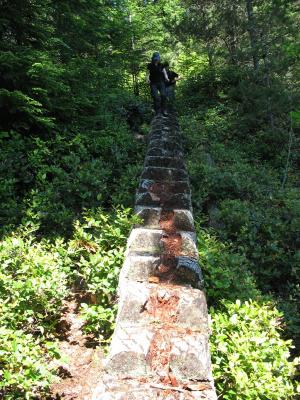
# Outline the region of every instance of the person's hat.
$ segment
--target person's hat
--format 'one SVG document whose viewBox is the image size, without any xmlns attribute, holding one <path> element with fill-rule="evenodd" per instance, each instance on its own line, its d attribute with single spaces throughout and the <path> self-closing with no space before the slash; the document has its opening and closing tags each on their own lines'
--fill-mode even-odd
<svg viewBox="0 0 300 400">
<path fill-rule="evenodd" d="M 160 61 L 161 57 L 160 58 L 160 53 L 158 52 L 154 52 L 152 56 L 152 61 Z"/>
</svg>

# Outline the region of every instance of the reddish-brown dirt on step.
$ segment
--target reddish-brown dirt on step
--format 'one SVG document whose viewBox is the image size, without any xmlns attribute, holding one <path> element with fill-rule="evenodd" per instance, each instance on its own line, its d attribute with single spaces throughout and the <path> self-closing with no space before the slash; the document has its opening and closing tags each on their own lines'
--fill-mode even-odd
<svg viewBox="0 0 300 400">
<path fill-rule="evenodd" d="M 149 351 L 146 357 L 147 361 L 150 363 L 152 371 L 155 371 L 160 378 L 161 382 L 165 383 L 169 383 L 168 375 L 169 375 L 169 360 L 171 348 L 170 338 L 168 332 L 162 331 L 157 331 L 154 336 L 151 343 Z"/>
<path fill-rule="evenodd" d="M 172 194 L 170 186 L 165 183 L 153 183 L 149 188 L 149 190 L 148 190 L 150 194 L 152 193 L 159 198 L 161 203 L 163 203 L 168 200 L 171 196 Z"/>
<path fill-rule="evenodd" d="M 176 231 L 176 227 L 174 222 L 175 212 L 172 210 L 162 210 L 161 213 L 159 223 L 161 229 L 168 233 L 175 233 Z"/>
<path fill-rule="evenodd" d="M 174 234 L 163 235 L 162 239 L 160 240 L 163 242 L 164 250 L 164 254 L 169 256 L 173 256 L 175 257 L 180 255 L 180 251 L 182 246 L 182 238 L 181 234 L 177 233 L 172 233 Z"/>
<path fill-rule="evenodd" d="M 170 291 L 166 290 L 161 286 L 158 288 L 156 287 L 151 289 L 150 296 L 144 311 L 145 312 L 151 315 L 156 319 L 163 323 L 175 323 L 177 320 L 177 309 L 179 301 L 179 295 L 174 291 L 170 293 Z"/>
</svg>

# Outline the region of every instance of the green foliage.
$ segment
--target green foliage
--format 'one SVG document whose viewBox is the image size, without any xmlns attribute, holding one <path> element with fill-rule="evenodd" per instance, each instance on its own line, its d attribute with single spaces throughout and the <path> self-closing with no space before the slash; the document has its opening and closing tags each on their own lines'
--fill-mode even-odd
<svg viewBox="0 0 300 400">
<path fill-rule="evenodd" d="M 107 342 L 111 336 L 117 308 L 115 302 L 118 275 L 123 261 L 125 247 L 129 231 L 137 220 L 130 209 L 119 208 L 112 212 L 106 212 L 101 209 L 85 211 L 82 221 L 75 221 L 73 235 L 69 241 L 58 238 L 54 241 L 38 240 L 33 233 L 39 228 L 32 223 L 14 233 L 8 234 L 2 241 L 0 247 L 0 323 L 1 327 L 0 344 L 0 373 L 1 379 L 0 390 L 8 399 L 31 398 L 47 391 L 55 375 L 55 367 L 49 362 L 55 357 L 60 357 L 56 347 L 56 330 L 61 314 L 64 300 L 72 294 L 74 285 L 91 302 L 82 304 L 80 312 L 86 321 L 85 330 L 99 338 L 99 342 Z"/>
<path fill-rule="evenodd" d="M 49 139 L 36 138 L 32 140 L 26 139 L 19 134 L 13 133 L 0 139 L 3 146 L 3 151 L 0 156 L 0 175 L 4 181 L 0 190 L 3 200 L 3 212 L 1 218 L 2 224 L 17 222 L 23 217 L 23 221 L 35 221 L 44 233 L 63 232 L 70 234 L 73 222 L 84 207 L 95 207 L 100 205 L 121 204 L 131 206 L 137 178 L 140 173 L 140 167 L 138 161 L 142 156 L 143 145 L 131 139 L 131 134 L 124 124 L 118 124 L 110 117 L 107 121 L 106 128 L 99 131 L 72 134 L 60 133 Z"/>
<path fill-rule="evenodd" d="M 75 279 L 80 282 L 80 286 L 88 294 L 93 297 L 95 305 L 82 304 L 83 310 L 83 315 L 87 322 L 86 331 L 91 332 L 99 336 L 102 341 L 109 339 L 113 331 L 113 324 L 117 309 L 115 304 L 116 290 L 119 274 L 124 258 L 125 247 L 129 231 L 134 223 L 138 222 L 137 217 L 131 215 L 131 209 L 117 209 L 114 213 L 108 214 L 99 209 L 94 212 L 85 213 L 83 223 L 76 222 L 74 236 L 70 243 L 70 248 L 73 252 L 72 259 L 76 267 L 74 274 Z"/>
<path fill-rule="evenodd" d="M 70 269 L 66 248 L 63 242 L 58 239 L 53 245 L 46 241 L 38 242 L 31 232 L 33 227 L 28 226 L 23 232 L 13 233 L 2 240 L 0 247 L 0 331 L 0 373 L 1 377 L 0 390 L 7 399 L 31 398 L 38 393 L 48 387 L 54 376 L 54 368 L 47 362 L 54 357 L 59 357 L 53 338 L 55 327 L 60 316 L 63 300 L 70 292 L 68 285 Z"/>
<path fill-rule="evenodd" d="M 115 327 L 115 320 L 117 312 L 117 304 L 113 304 L 110 301 L 110 304 L 100 305 L 90 305 L 83 303 L 80 305 L 82 306 L 81 313 L 86 322 L 84 329 L 85 332 L 95 334 L 99 337 L 100 343 L 103 345 L 109 343 Z"/>
<path fill-rule="evenodd" d="M 53 246 L 46 242 L 39 243 L 34 237 L 27 234 L 14 234 L 7 237 L 1 242 L 0 249 L 1 273 L 0 281 L 1 301 L 1 313 L 0 320 L 2 326 L 18 329 L 22 329 L 32 333 L 39 331 L 43 332 L 46 325 L 49 330 L 52 320 L 58 317 L 63 299 L 69 293 L 69 289 L 67 288 L 69 269 L 68 263 L 63 252 L 65 250 L 63 244 L 59 241 Z M 54 251 L 58 246 L 62 253 Z"/>
<path fill-rule="evenodd" d="M 99 337 L 99 341 L 107 341 L 111 334 L 116 311 L 115 292 L 128 232 L 134 222 L 128 209 L 112 210 L 120 204 L 132 206 L 137 177 L 140 173 L 144 145 L 135 140 L 128 127 L 127 110 L 133 106 L 138 107 L 140 114 L 138 126 L 149 122 L 149 113 L 142 99 L 137 99 L 128 90 L 132 59 L 123 56 L 124 50 L 131 46 L 131 37 L 127 28 L 127 11 L 124 5 L 97 0 L 90 1 L 88 6 L 83 2 L 23 1 L 12 2 L 4 0 L 1 4 L 0 49 L 0 180 L 1 211 L 0 220 L 2 241 L 0 247 L 0 321 L 1 325 L 0 354 L 0 396 L 8 399 L 41 398 L 47 391 L 56 373 L 50 359 L 59 356 L 55 348 L 57 329 L 64 301 L 76 290 L 82 294 L 82 305 L 80 311 L 86 320 L 85 330 Z"/>
<path fill-rule="evenodd" d="M 282 161 L 284 153 L 277 152 L 276 159 L 268 157 L 268 161 L 261 160 L 262 143 L 259 137 L 247 136 L 241 142 L 241 136 L 237 129 L 237 116 L 234 110 L 235 104 L 227 103 L 225 107 L 221 105 L 206 106 L 198 111 L 196 115 L 190 118 L 184 115 L 182 125 L 186 133 L 187 140 L 186 147 L 189 153 L 188 164 L 193 190 L 194 211 L 199 212 L 204 223 L 215 228 L 215 236 L 218 244 L 222 241 L 231 243 L 230 250 L 237 258 L 240 265 L 244 265 L 255 278 L 258 287 L 266 294 L 273 293 L 280 301 L 280 308 L 284 310 L 289 334 L 296 338 L 299 331 L 299 320 L 297 312 L 299 280 L 299 258 L 297 249 L 299 240 L 299 192 L 296 186 L 297 175 L 291 172 L 288 184 L 283 191 L 281 186 Z M 207 267 L 208 280 L 213 272 Z M 224 258 L 220 264 L 227 265 L 227 261 Z M 240 288 L 235 288 L 236 292 L 240 296 Z M 222 298 L 222 294 L 214 293 L 217 297 Z M 225 290 L 225 299 L 229 291 Z M 226 289 L 226 278 L 224 285 Z"/>
<path fill-rule="evenodd" d="M 293 349 L 291 338 L 299 343 L 299 231 L 298 148 L 299 71 L 297 66 L 294 41 L 298 35 L 299 17 L 295 16 L 295 6 L 286 2 L 277 4 L 267 1 L 255 3 L 251 21 L 248 12 L 254 2 L 205 1 L 196 3 L 185 0 L 187 10 L 179 29 L 186 46 L 199 55 L 198 68 L 178 87 L 182 128 L 186 139 L 186 157 L 192 185 L 194 213 L 199 217 L 198 234 L 199 254 L 213 321 L 211 342 L 214 373 L 219 397 L 223 399 L 298 399 L 296 365 L 300 361 L 293 358 L 300 348 Z M 288 159 L 287 181 L 282 185 Z M 280 25 L 281 37 L 276 36 Z"/>
<path fill-rule="evenodd" d="M 293 399 L 300 390 L 295 382 L 296 368 L 299 364 L 299 359 L 291 360 L 292 341 L 282 339 L 283 327 L 283 314 L 279 312 L 271 296 L 262 295 L 258 289 L 247 257 L 232 245 L 223 242 L 210 232 L 203 230 L 197 223 L 199 254 L 204 275 L 208 301 L 211 305 L 210 310 L 212 321 L 212 335 L 210 339 L 213 365 L 213 373 L 219 397 L 224 400 L 245 399 L 277 399 Z"/>
<path fill-rule="evenodd" d="M 93 297 L 94 301 L 97 305 L 91 305 L 83 304 L 83 315 L 87 322 L 86 331 L 96 334 L 104 341 L 110 338 L 113 328 L 113 323 L 117 309 L 115 303 L 116 289 L 120 270 L 123 262 L 124 256 L 125 246 L 131 225 L 138 221 L 136 217 L 131 215 L 131 209 L 117 209 L 114 213 L 110 214 L 104 213 L 100 208 L 94 212 L 85 214 L 83 224 L 76 222 L 74 236 L 70 243 L 70 248 L 73 252 L 72 259 L 76 267 L 74 274 L 75 279 L 80 283 L 80 287 L 88 294 Z"/>
<path fill-rule="evenodd" d="M 45 390 L 54 379 L 54 368 L 48 364 L 54 357 L 58 357 L 58 352 L 52 342 L 46 342 L 39 339 L 34 334 L 27 334 L 23 331 L 0 327 L 1 346 L 0 353 L 0 393 L 5 399 L 10 400 L 33 399 Z"/>
<path fill-rule="evenodd" d="M 292 187 L 292 176 L 289 185 L 283 192 L 280 186 L 280 175 L 272 163 L 263 163 L 257 158 L 255 153 L 249 154 L 249 148 L 255 148 L 259 143 L 241 143 L 230 129 L 227 112 L 215 114 L 215 106 L 211 113 L 199 112 L 196 118 L 189 118 L 186 127 L 189 167 L 193 188 L 194 210 L 200 214 L 200 222 L 206 229 L 198 227 L 199 252 L 209 303 L 215 306 L 211 310 L 213 320 L 212 355 L 218 394 L 225 399 L 293 399 L 297 395 L 294 366 L 298 361 L 292 359 L 289 352 L 292 342 L 283 340 L 282 335 L 297 338 L 299 330 L 299 262 L 297 249 L 299 226 L 299 190 Z M 274 324 L 284 316 L 285 324 Z M 236 299 L 245 303 L 235 303 Z M 280 315 L 278 309 L 285 313 Z"/>
<path fill-rule="evenodd" d="M 213 370 L 216 386 L 220 394 L 220 398 L 225 400 L 242 399 L 281 400 L 294 399 L 296 394 L 300 392 L 300 388 L 296 389 L 295 384 L 292 380 L 295 374 L 295 368 L 299 360 L 290 361 L 290 353 L 291 341 L 282 340 L 280 333 L 282 321 L 282 315 L 272 304 L 250 301 L 242 302 L 238 300 L 234 302 L 225 301 L 220 310 L 210 309 L 213 321 L 212 326 L 211 348 L 212 352 Z"/>
<path fill-rule="evenodd" d="M 207 290 L 207 294 L 210 304 L 217 304 L 223 299 L 233 300 L 237 298 L 244 300 L 251 298 L 257 298 L 259 295 L 253 275 L 249 272 L 249 264 L 247 259 L 244 255 L 237 252 L 230 244 L 222 242 L 214 235 L 202 229 L 198 225 L 198 235 L 197 235 L 199 255 L 201 261 L 201 265 L 205 278 L 205 286 Z"/>
<path fill-rule="evenodd" d="M 289 342 L 280 340 L 278 322 L 281 316 L 272 305 L 275 298 L 287 322 L 287 334 L 297 336 L 299 329 L 299 196 L 297 167 L 300 159 L 295 150 L 298 144 L 299 94 L 297 87 L 300 77 L 297 39 L 299 19 L 294 2 L 264 0 L 255 6 L 252 21 L 246 6 L 253 2 L 168 0 L 149 2 L 92 0 L 88 2 L 52 1 L 1 1 L 0 47 L 0 194 L 1 198 L 0 293 L 1 297 L 0 395 L 8 399 L 40 398 L 47 389 L 53 376 L 50 359 L 58 356 L 54 339 L 63 301 L 75 289 L 83 294 L 80 312 L 86 321 L 85 330 L 97 336 L 101 342 L 107 342 L 112 331 L 116 312 L 115 292 L 128 232 L 135 221 L 128 210 L 116 206 L 131 207 L 145 147 L 135 140 L 127 125 L 135 132 L 146 132 L 151 116 L 142 96 L 138 99 L 130 93 L 149 95 L 145 79 L 145 64 L 154 50 L 159 50 L 177 67 L 184 78 L 178 86 L 181 112 L 186 113 L 181 122 L 186 135 L 187 159 L 193 187 L 194 209 L 206 226 L 198 232 L 200 254 L 205 274 L 207 291 L 215 323 L 214 356 L 218 388 L 224 399 L 246 398 L 268 399 L 291 398 L 293 390 L 291 381 L 293 362 L 287 362 Z M 290 161 L 286 184 L 281 185 L 288 152 Z M 130 121 L 129 109 L 138 108 L 140 121 Z M 254 302 L 234 303 L 236 298 L 246 301 L 252 297 Z M 293 140 L 289 147 L 292 128 Z"/>
</svg>

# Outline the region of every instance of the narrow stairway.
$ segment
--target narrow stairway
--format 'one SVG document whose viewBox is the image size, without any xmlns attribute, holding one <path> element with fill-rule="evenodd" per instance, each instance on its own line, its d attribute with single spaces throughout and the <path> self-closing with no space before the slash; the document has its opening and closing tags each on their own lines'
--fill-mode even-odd
<svg viewBox="0 0 300 400">
<path fill-rule="evenodd" d="M 141 217 L 142 223 L 133 229 L 128 240 L 126 258 L 121 272 L 118 289 L 119 301 L 119 312 L 102 383 L 94 391 L 93 400 L 108 400 L 199 399 L 216 400 L 211 368 L 209 345 L 209 332 L 206 299 L 202 287 L 202 278 L 199 266 L 191 203 L 191 195 L 188 175 L 184 165 L 181 134 L 175 115 L 171 114 L 168 118 L 155 117 L 152 122 L 144 167 L 136 197 L 135 211 Z"/>
</svg>

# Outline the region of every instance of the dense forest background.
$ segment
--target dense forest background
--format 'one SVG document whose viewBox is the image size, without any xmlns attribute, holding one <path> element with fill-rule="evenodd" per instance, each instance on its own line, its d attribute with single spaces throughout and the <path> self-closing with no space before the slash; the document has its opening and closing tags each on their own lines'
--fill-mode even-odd
<svg viewBox="0 0 300 400">
<path fill-rule="evenodd" d="M 300 111 L 300 7 L 297 1 L 279 0 L 88 0 L 0 0 L 0 194 L 1 198 L 0 229 L 0 397 L 6 399 L 47 399 L 50 385 L 58 374 L 56 362 L 62 357 L 59 347 L 59 323 L 65 300 L 75 296 L 80 304 L 78 312 L 86 319 L 85 330 L 103 346 L 110 340 L 116 310 L 115 291 L 128 233 L 135 220 L 131 210 L 144 156 L 145 144 L 143 140 L 152 117 L 151 103 L 146 82 L 146 65 L 153 51 L 159 50 L 162 55 L 183 78 L 177 87 L 177 107 L 186 147 L 186 158 L 193 189 L 193 206 L 198 228 L 198 244 L 212 320 L 211 344 L 215 379 L 220 399 L 296 399 L 300 392 L 297 356 L 300 352 L 300 157 L 299 153 Z"/>
</svg>

